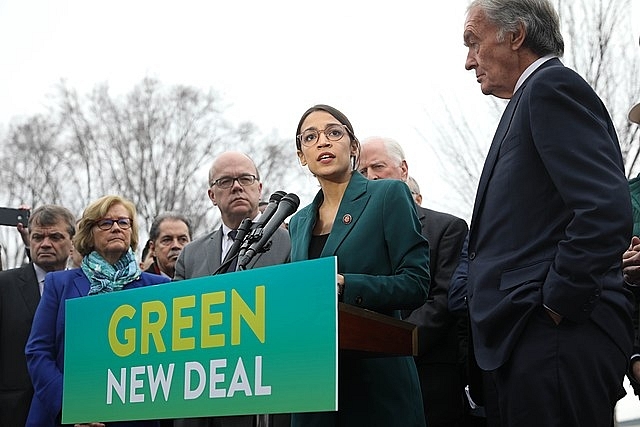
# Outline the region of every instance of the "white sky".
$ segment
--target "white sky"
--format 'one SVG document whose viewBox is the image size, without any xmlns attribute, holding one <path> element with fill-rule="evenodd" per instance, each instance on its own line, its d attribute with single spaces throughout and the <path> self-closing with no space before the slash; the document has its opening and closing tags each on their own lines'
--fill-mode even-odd
<svg viewBox="0 0 640 427">
<path fill-rule="evenodd" d="M 421 134 L 430 137 L 434 120 L 451 121 L 463 116 L 489 141 L 496 125 L 482 118 L 488 104 L 471 73 L 464 70 L 465 51 L 461 35 L 467 1 L 427 2 L 423 0 L 369 1 L 326 0 L 319 2 L 288 0 L 215 1 L 211 0 L 156 1 L 146 0 L 100 2 L 93 0 L 0 0 L 0 129 L 5 129 L 9 119 L 41 111 L 54 87 L 63 78 L 81 93 L 86 93 L 97 83 L 108 82 L 114 94 L 126 93 L 145 76 L 157 77 L 164 84 L 185 84 L 218 91 L 229 106 L 226 116 L 236 121 L 251 120 L 267 134 L 275 128 L 282 137 L 293 137 L 299 116 L 312 104 L 325 103 L 335 106 L 349 117 L 360 139 L 373 135 L 390 136 L 399 141 L 406 151 L 411 174 L 419 181 L 426 205 L 469 218 L 472 206 L 458 206 L 447 200 L 452 189 Z M 441 111 L 445 99 L 454 116 L 448 117 Z M 640 32 L 640 17 L 636 19 L 638 25 L 634 41 Z M 305 185 L 316 186 L 311 177 Z"/>
<path fill-rule="evenodd" d="M 97 83 L 108 82 L 114 94 L 126 93 L 145 76 L 157 77 L 164 84 L 185 84 L 218 90 L 229 107 L 226 116 L 236 121 L 251 120 L 267 134 L 275 128 L 282 137 L 293 137 L 299 116 L 310 106 L 322 102 L 339 108 L 350 118 L 360 139 L 373 135 L 390 136 L 399 141 L 406 151 L 411 174 L 419 181 L 426 205 L 469 218 L 472 206 L 458 206 L 447 200 L 452 189 L 421 134 L 430 137 L 434 120 L 452 121 L 464 115 L 489 142 L 496 124 L 482 118 L 488 104 L 471 73 L 464 70 L 465 51 L 461 35 L 467 1 L 427 2 L 423 0 L 369 1 L 325 0 L 321 2 L 286 0 L 215 1 L 211 0 L 158 1 L 146 0 L 100 2 L 93 0 L 0 0 L 0 130 L 11 118 L 41 111 L 54 87 L 63 78 L 81 93 L 86 93 Z M 445 99 L 454 116 L 448 117 L 441 111 Z M 316 188 L 311 176 L 305 185 Z"/>
<path fill-rule="evenodd" d="M 469 93 L 474 103 L 485 103 L 474 79 L 463 67 L 465 53 L 461 38 L 466 2 L 457 0 L 435 9 L 430 2 L 400 0 L 395 2 L 330 0 L 321 2 L 283 0 L 269 1 L 150 1 L 146 0 L 98 2 L 83 0 L 0 0 L 0 100 L 0 123 L 6 123 L 12 116 L 36 113 L 47 101 L 46 95 L 62 77 L 84 94 L 97 83 L 108 81 L 114 94 L 127 92 L 145 76 L 156 77 L 165 84 L 186 84 L 218 90 L 230 107 L 227 111 L 229 119 L 254 121 L 265 133 L 275 129 L 284 137 L 292 138 L 300 115 L 313 104 L 326 103 L 335 106 L 349 116 L 359 138 L 374 135 L 390 136 L 398 140 L 406 150 L 412 175 L 416 177 L 429 204 L 443 208 L 435 194 L 445 194 L 446 183 L 428 159 L 433 157 L 415 129 L 425 127 L 428 110 L 436 110 L 443 98 Z M 459 215 L 468 215 L 469 207 L 460 207 Z M 315 186 L 315 180 L 310 177 L 308 185 Z"/>
<path fill-rule="evenodd" d="M 477 120 L 477 130 L 491 137 L 496 123 L 483 123 L 481 114 L 487 103 L 471 73 L 464 70 L 465 51 L 460 37 L 467 1 L 380 0 L 325 0 L 321 1 L 287 0 L 200 0 L 161 1 L 143 0 L 0 0 L 0 129 L 4 129 L 11 118 L 41 112 L 54 85 L 63 78 L 84 94 L 97 83 L 108 82 L 115 94 L 127 92 L 145 76 L 157 77 L 164 84 L 185 84 L 218 91 L 229 105 L 228 118 L 254 121 L 266 134 L 275 128 L 281 136 L 293 138 L 299 116 L 311 105 L 325 102 L 343 111 L 351 120 L 360 139 L 373 135 L 393 136 L 405 147 L 411 173 L 419 181 L 427 205 L 469 218 L 471 206 L 459 206 L 453 209 L 445 202 L 451 189 L 417 130 L 428 136 L 429 122 L 436 118 L 445 98 L 454 112 Z M 640 413 L 638 401 L 633 397 L 624 400 L 624 419 Z M 636 25 L 633 44 L 640 34 L 640 5 L 631 0 Z"/>
</svg>

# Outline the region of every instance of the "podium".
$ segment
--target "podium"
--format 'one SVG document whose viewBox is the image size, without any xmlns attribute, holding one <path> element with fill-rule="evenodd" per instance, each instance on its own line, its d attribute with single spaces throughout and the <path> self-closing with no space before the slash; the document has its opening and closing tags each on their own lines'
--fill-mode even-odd
<svg viewBox="0 0 640 427">
<path fill-rule="evenodd" d="M 67 300 L 62 422 L 72 425 L 90 419 L 99 419 L 105 422 L 250 414 L 337 411 L 338 358 L 411 356 L 416 353 L 417 328 L 409 323 L 358 307 L 336 302 L 335 285 L 337 258 L 328 257 L 222 275 L 201 277 L 182 281 L 178 285 L 166 284 Z M 102 356 L 87 361 L 84 350 L 88 341 Z M 270 419 L 264 414 L 260 419 L 261 426 Z M 90 324 L 82 320 L 92 318 Z"/>
<path fill-rule="evenodd" d="M 414 324 L 372 311 L 339 302 L 338 307 L 338 333 L 339 349 L 342 354 L 363 357 L 398 356 L 417 356 L 418 342 L 417 328 Z"/>
</svg>

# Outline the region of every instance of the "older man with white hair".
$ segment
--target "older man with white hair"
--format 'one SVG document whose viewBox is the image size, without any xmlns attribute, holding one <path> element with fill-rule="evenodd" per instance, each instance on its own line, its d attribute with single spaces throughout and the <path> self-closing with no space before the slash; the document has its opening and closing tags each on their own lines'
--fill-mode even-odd
<svg viewBox="0 0 640 427">
<path fill-rule="evenodd" d="M 413 311 L 403 312 L 404 319 L 418 325 L 419 341 L 419 356 L 415 358 L 421 385 L 425 415 L 429 427 L 440 427 L 458 425 L 465 412 L 463 404 L 463 387 L 462 370 L 458 339 L 458 319 L 448 311 L 448 292 L 451 276 L 458 263 L 460 253 L 467 231 L 467 226 L 465 221 L 452 215 L 424 208 L 417 204 L 416 208 L 422 229 L 422 234 L 429 241 L 430 257 L 431 285 L 428 300 L 423 306 Z M 403 149 L 398 142 L 390 138 L 372 137 L 362 141 L 359 165 L 359 171 L 369 179 L 395 179 L 408 182 L 408 166 Z"/>
</svg>

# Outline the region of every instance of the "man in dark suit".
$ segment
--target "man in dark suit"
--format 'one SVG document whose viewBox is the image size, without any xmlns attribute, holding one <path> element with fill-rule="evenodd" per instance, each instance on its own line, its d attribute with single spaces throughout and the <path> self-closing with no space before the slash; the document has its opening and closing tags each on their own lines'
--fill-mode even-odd
<svg viewBox="0 0 640 427">
<path fill-rule="evenodd" d="M 33 211 L 28 223 L 29 244 L 32 262 L 21 267 L 0 272 L 0 426 L 24 426 L 33 394 L 33 389 L 27 369 L 25 354 L 25 345 L 30 333 L 34 315 L 41 296 L 45 274 L 52 271 L 64 270 L 72 248 L 72 238 L 75 233 L 75 218 L 66 208 L 52 205 L 44 205 Z"/>
<path fill-rule="evenodd" d="M 632 228 L 629 192 L 616 133 L 606 108 L 590 86 L 580 76 L 560 63 L 564 47 L 557 14 L 548 0 L 473 0 L 467 12 L 463 38 L 468 50 L 465 67 L 474 71 L 483 94 L 509 99 L 486 158 L 475 201 L 468 242 L 468 299 L 475 356 L 480 368 L 489 372 L 497 393 L 499 421 L 502 426 L 611 426 L 615 403 L 624 393 L 622 382 L 632 345 L 631 303 L 622 283 L 621 262 Z"/>
<path fill-rule="evenodd" d="M 209 187 L 208 194 L 213 204 L 219 208 L 223 225 L 210 233 L 193 241 L 184 247 L 176 263 L 174 280 L 180 280 L 213 275 L 220 266 L 233 242 L 230 232 L 237 229 L 246 217 L 254 221 L 259 218 L 259 203 L 262 193 L 262 185 L 258 171 L 252 159 L 240 152 L 224 152 L 215 159 L 209 171 Z M 247 265 L 248 269 L 281 264 L 289 261 L 291 246 L 288 232 L 282 228 L 278 228 L 272 237 L 270 249 L 264 253 L 257 254 Z M 174 421 L 175 427 L 253 427 L 256 422 L 256 416 L 243 416 L 183 419 Z M 287 415 L 270 416 L 270 427 L 288 424 L 289 419 Z"/>
<path fill-rule="evenodd" d="M 415 310 L 403 312 L 404 320 L 417 324 L 419 337 L 419 356 L 415 358 L 422 392 L 425 416 L 430 427 L 450 427 L 459 426 L 465 413 L 463 395 L 464 382 L 462 378 L 463 366 L 459 350 L 457 318 L 448 311 L 448 292 L 451 276 L 458 263 L 460 253 L 467 231 L 467 226 L 465 221 L 452 215 L 424 208 L 416 204 L 422 234 L 429 241 L 431 282 L 427 303 Z M 370 179 L 395 179 L 408 182 L 408 167 L 403 150 L 397 141 L 389 138 L 371 137 L 362 141 L 359 168 L 361 173 Z"/>
</svg>

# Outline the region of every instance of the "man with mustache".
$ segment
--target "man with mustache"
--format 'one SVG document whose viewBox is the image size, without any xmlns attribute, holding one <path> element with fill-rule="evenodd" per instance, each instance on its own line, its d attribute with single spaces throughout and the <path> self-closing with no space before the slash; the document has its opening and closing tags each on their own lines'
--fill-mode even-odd
<svg viewBox="0 0 640 427">
<path fill-rule="evenodd" d="M 220 210 L 222 226 L 185 246 L 176 263 L 174 281 L 212 275 L 220 266 L 232 244 L 234 232 L 246 217 L 255 222 L 260 218 L 259 203 L 262 193 L 262 185 L 256 165 L 250 157 L 241 152 L 229 151 L 221 154 L 214 161 L 209 172 L 209 184 L 208 195 L 214 205 Z M 247 265 L 247 269 L 251 269 L 289 262 L 291 245 L 288 232 L 282 228 L 278 228 L 272 237 L 270 249 L 266 252 L 257 254 Z M 209 418 L 191 418 L 174 421 L 174 427 L 254 427 L 256 420 L 256 415 L 246 415 Z M 289 425 L 289 415 L 269 415 L 269 426 Z M 235 271 L 232 267 L 229 271 Z"/>
<path fill-rule="evenodd" d="M 151 226 L 149 234 L 149 249 L 153 258 L 153 262 L 146 272 L 163 275 L 173 279 L 176 262 L 182 250 L 192 239 L 192 231 L 190 221 L 184 216 L 178 213 L 169 212 L 158 215 L 154 220 Z"/>
</svg>

